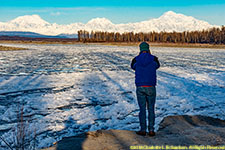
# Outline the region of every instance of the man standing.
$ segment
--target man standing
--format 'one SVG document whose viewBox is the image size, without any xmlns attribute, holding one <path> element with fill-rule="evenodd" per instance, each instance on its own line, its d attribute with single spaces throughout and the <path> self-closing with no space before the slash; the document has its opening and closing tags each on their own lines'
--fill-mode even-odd
<svg viewBox="0 0 225 150">
<path fill-rule="evenodd" d="M 136 91 L 138 103 L 140 110 L 139 114 L 139 118 L 141 130 L 136 132 L 138 135 L 142 135 L 145 136 L 146 134 L 146 107 L 147 105 L 148 115 L 148 124 L 149 136 L 154 136 L 155 134 L 154 130 L 155 118 L 155 112 L 154 107 L 155 109 L 156 91 L 156 87 L 155 89 L 156 83 L 156 71 L 160 66 L 160 64 L 157 57 L 152 55 L 151 54 L 149 48 L 149 44 L 145 42 L 143 42 L 139 45 L 140 51 L 139 55 L 135 57 L 132 61 L 131 66 L 131 68 L 135 70 L 135 77 Z"/>
</svg>

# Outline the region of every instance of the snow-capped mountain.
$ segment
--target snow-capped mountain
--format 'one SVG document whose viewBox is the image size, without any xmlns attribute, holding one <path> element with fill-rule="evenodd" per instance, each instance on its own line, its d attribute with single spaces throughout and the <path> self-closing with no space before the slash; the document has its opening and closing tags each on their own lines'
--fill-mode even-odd
<svg viewBox="0 0 225 150">
<path fill-rule="evenodd" d="M 10 21 L 11 24 L 16 24 L 14 25 L 23 26 L 32 25 L 47 26 L 51 24 L 41 18 L 40 16 L 36 15 L 24 15 L 26 16 L 21 16 L 16 18 L 16 19 Z"/>
<path fill-rule="evenodd" d="M 182 14 L 178 14 L 172 11 L 167 11 L 169 12 L 164 13 L 161 17 L 144 21 L 134 23 L 118 24 L 113 23 L 109 20 L 105 18 L 96 18 L 92 19 L 88 22 L 86 24 L 82 23 L 74 23 L 66 25 L 59 25 L 55 23 L 49 23 L 41 18 L 40 16 L 36 15 L 31 15 L 21 16 L 15 19 L 8 22 L 0 22 L 0 31 L 24 31 L 35 32 L 41 34 L 47 35 L 70 34 L 76 34 L 78 30 L 97 31 L 121 32 L 147 32 L 154 31 L 158 32 L 163 31 L 171 32 L 175 31 L 179 32 L 186 31 L 201 30 L 210 28 L 215 27 L 219 27 L 215 25 L 210 25 L 208 22 L 196 19 L 190 16 L 186 16 Z"/>
</svg>

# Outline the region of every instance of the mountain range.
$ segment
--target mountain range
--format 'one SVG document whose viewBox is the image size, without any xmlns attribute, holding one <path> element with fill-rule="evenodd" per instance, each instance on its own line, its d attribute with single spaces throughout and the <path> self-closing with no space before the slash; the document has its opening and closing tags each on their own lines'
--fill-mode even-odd
<svg viewBox="0 0 225 150">
<path fill-rule="evenodd" d="M 27 15 L 18 17 L 10 21 L 6 22 L 0 22 L 0 31 L 14 31 L 33 32 L 44 35 L 48 35 L 52 36 L 61 35 L 65 36 L 72 37 L 76 36 L 78 30 L 97 31 L 120 32 L 148 32 L 153 31 L 158 32 L 163 31 L 170 32 L 177 31 L 175 32 L 190 31 L 208 29 L 213 27 L 217 27 L 219 26 L 209 24 L 207 21 L 199 20 L 191 16 L 187 16 L 182 14 L 176 13 L 172 11 L 168 11 L 158 18 L 156 18 L 144 21 L 132 23 L 116 24 L 112 23 L 109 19 L 103 18 L 96 18 L 92 19 L 86 23 L 75 23 L 62 25 L 55 23 L 50 23 L 44 20 L 38 15 Z"/>
<path fill-rule="evenodd" d="M 53 36 L 49 35 L 45 35 L 33 32 L 25 31 L 0 31 L 0 36 L 15 36 L 24 37 L 39 38 L 77 38 L 77 34 L 61 34 Z"/>
</svg>

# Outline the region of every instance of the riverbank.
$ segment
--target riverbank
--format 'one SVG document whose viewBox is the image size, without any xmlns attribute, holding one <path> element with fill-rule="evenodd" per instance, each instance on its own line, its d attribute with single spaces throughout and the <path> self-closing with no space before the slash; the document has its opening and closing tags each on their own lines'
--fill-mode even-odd
<svg viewBox="0 0 225 150">
<path fill-rule="evenodd" d="M 56 39 L 58 40 L 50 39 L 42 39 L 38 40 L 0 40 L 0 43 L 5 44 L 66 44 L 70 45 L 77 44 L 97 45 L 101 45 L 116 46 L 137 46 L 141 43 L 139 42 L 84 42 L 79 42 L 75 40 L 69 39 Z M 221 49 L 225 49 L 225 45 L 219 44 L 218 45 L 212 44 L 200 44 L 182 43 L 162 43 L 150 42 L 150 46 L 153 47 L 173 47 L 190 48 L 210 48 Z"/>
<path fill-rule="evenodd" d="M 43 149 L 44 150 L 90 150 L 88 149 L 97 150 L 119 150 L 138 149 L 137 146 L 144 146 L 155 147 L 154 150 L 158 146 L 170 149 L 181 147 L 191 149 L 191 145 L 192 146 L 202 146 L 214 148 L 223 147 L 225 146 L 225 121 L 205 116 L 198 115 L 194 116 L 183 115 L 181 116 L 169 116 L 164 118 L 160 124 L 159 130 L 154 137 L 145 136 L 141 136 L 137 135 L 134 131 L 122 130 L 101 130 L 88 132 L 85 134 L 73 137 L 64 138 L 53 146 L 49 148 Z M 197 148 L 192 148 L 193 149 Z"/>
<path fill-rule="evenodd" d="M 28 50 L 25 48 L 13 47 L 5 46 L 1 46 L 0 44 L 0 51 L 9 51 L 22 50 Z"/>
<path fill-rule="evenodd" d="M 192 44 L 188 43 L 190 44 L 184 43 L 157 43 L 151 42 L 150 45 L 152 47 L 173 47 L 188 48 L 210 48 L 221 49 L 225 49 L 225 45 L 221 45 L 207 44 Z M 136 43 L 128 43 L 116 42 L 106 43 L 108 42 L 105 42 L 101 43 L 96 43 L 102 45 L 117 46 L 137 46 L 141 43 L 140 42 Z M 94 43 L 87 43 L 90 44 L 96 44 Z"/>
</svg>

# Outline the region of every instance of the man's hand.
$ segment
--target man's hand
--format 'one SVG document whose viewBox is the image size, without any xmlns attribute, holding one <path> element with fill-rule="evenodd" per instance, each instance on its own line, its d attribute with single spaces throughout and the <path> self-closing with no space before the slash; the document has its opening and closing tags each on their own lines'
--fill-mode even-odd
<svg viewBox="0 0 225 150">
<path fill-rule="evenodd" d="M 136 57 L 134 58 L 133 59 L 131 65 L 131 67 L 134 71 L 135 69 Z"/>
<path fill-rule="evenodd" d="M 157 70 L 160 66 L 160 64 L 158 60 L 158 57 L 154 56 L 154 60 L 157 64 L 158 65 L 157 68 Z"/>
</svg>

